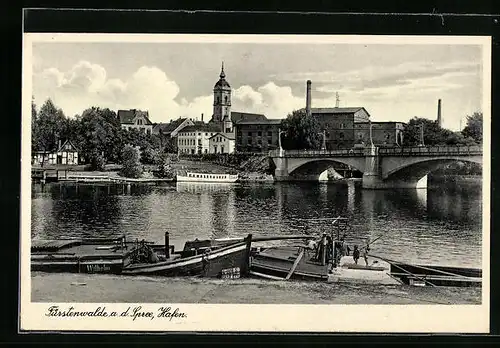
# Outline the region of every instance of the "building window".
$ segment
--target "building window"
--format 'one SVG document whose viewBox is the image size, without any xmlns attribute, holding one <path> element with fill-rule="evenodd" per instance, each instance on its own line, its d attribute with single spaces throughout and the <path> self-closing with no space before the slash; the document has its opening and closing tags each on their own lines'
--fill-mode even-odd
<svg viewBox="0 0 500 348">
<path fill-rule="evenodd" d="M 228 96 L 225 96 L 225 102 L 227 105 L 228 101 Z"/>
<path fill-rule="evenodd" d="M 251 137 L 252 136 L 252 132 L 248 132 L 248 136 Z"/>
<path fill-rule="evenodd" d="M 261 136 L 262 134 L 262 132 L 260 131 L 258 131 L 258 136 Z"/>
<path fill-rule="evenodd" d="M 205 133 L 205 136 L 208 136 L 208 133 Z"/>
<path fill-rule="evenodd" d="M 268 137 L 271 137 L 272 135 L 272 131 L 268 131 L 267 133 Z"/>
<path fill-rule="evenodd" d="M 262 145 L 262 141 L 260 139 L 257 141 L 258 145 Z"/>
<path fill-rule="evenodd" d="M 206 149 L 204 150 L 205 154 L 208 153 L 208 149 Z"/>
<path fill-rule="evenodd" d="M 339 138 L 342 139 L 344 138 L 344 133 L 340 132 L 342 133 L 339 133 Z"/>
<path fill-rule="evenodd" d="M 216 103 L 219 104 L 220 103 L 220 99 L 217 95 L 216 99 Z"/>
<path fill-rule="evenodd" d="M 142 119 L 138 119 L 137 121 L 137 125 L 142 125 L 143 123 L 142 124 Z"/>
</svg>

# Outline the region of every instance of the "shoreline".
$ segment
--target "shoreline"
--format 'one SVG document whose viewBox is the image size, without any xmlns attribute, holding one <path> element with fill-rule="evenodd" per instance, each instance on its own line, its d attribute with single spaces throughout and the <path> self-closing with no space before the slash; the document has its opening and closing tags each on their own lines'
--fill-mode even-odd
<svg viewBox="0 0 500 348">
<path fill-rule="evenodd" d="M 438 305 L 481 304 L 482 288 L 464 288 L 444 287 L 438 288 L 401 285 L 379 285 L 348 283 L 307 282 L 297 281 L 273 281 L 250 278 L 243 278 L 231 280 L 223 280 L 211 278 L 177 278 L 91 274 L 53 273 L 31 272 L 31 302 L 70 302 L 149 303 L 181 303 L 248 304 L 412 304 Z"/>
</svg>

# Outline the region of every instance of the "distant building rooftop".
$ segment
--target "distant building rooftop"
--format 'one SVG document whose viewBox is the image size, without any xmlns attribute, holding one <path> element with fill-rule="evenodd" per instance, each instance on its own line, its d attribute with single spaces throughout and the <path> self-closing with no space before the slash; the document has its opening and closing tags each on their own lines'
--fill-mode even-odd
<svg viewBox="0 0 500 348">
<path fill-rule="evenodd" d="M 204 123 L 200 121 L 196 121 L 194 125 L 190 125 L 183 128 L 179 133 L 194 132 L 199 132 L 197 131 L 206 132 L 220 132 L 220 126 L 219 126 L 215 124 L 208 123 Z"/>
<path fill-rule="evenodd" d="M 118 110 L 117 114 L 121 124 L 133 124 L 134 122 L 135 117 L 140 115 L 141 116 L 145 117 L 146 121 L 146 125 L 152 125 L 152 122 L 150 121 L 148 111 L 143 111 L 135 109 L 132 109 L 128 110 Z"/>
<path fill-rule="evenodd" d="M 242 121 L 254 121 L 267 120 L 266 116 L 262 114 L 250 113 L 232 111 L 231 114 L 231 121 L 234 123 L 238 123 Z"/>
<path fill-rule="evenodd" d="M 237 125 L 263 125 L 267 124 L 272 125 L 281 124 L 282 119 L 263 119 L 265 120 L 246 121 L 240 121 L 235 124 Z"/>
<path fill-rule="evenodd" d="M 219 132 L 216 133 L 208 139 L 211 139 L 217 136 L 222 136 L 227 139 L 230 140 L 235 140 L 235 139 L 234 135 L 231 136 L 227 134 Z"/>
<path fill-rule="evenodd" d="M 153 130 L 155 133 L 160 131 L 160 129 L 163 134 L 169 134 L 182 124 L 187 118 L 179 118 L 166 123 L 159 123 L 154 126 Z"/>
<path fill-rule="evenodd" d="M 364 107 L 336 107 L 334 108 L 311 108 L 311 113 L 314 114 L 324 113 L 329 114 L 339 114 L 354 113 L 360 110 L 364 109 Z M 301 110 L 305 111 L 305 108 L 301 109 Z M 365 111 L 366 113 L 366 108 Z"/>
</svg>

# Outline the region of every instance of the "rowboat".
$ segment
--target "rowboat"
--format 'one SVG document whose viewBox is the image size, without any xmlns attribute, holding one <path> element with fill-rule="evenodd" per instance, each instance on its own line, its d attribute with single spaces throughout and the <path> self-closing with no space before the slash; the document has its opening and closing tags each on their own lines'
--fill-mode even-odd
<svg viewBox="0 0 500 348">
<path fill-rule="evenodd" d="M 213 173 L 203 173 L 187 172 L 186 175 L 181 175 L 177 174 L 176 179 L 179 182 L 199 182 L 220 183 L 235 183 L 238 179 L 238 175 L 227 174 Z"/>
<path fill-rule="evenodd" d="M 401 280 L 402 283 L 417 286 L 441 286 L 464 287 L 480 287 L 482 284 L 482 269 L 468 268 L 434 265 L 417 265 L 407 264 L 397 261 L 388 260 L 390 263 L 390 274 L 395 277 Z"/>
</svg>

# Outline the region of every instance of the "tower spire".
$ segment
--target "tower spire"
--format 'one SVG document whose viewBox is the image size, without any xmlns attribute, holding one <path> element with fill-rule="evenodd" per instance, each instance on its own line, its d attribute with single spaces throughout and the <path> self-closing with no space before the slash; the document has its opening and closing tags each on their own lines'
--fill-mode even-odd
<svg viewBox="0 0 500 348">
<path fill-rule="evenodd" d="M 225 78 L 224 67 L 224 63 L 222 60 L 222 65 L 221 69 L 220 78 Z"/>
</svg>

